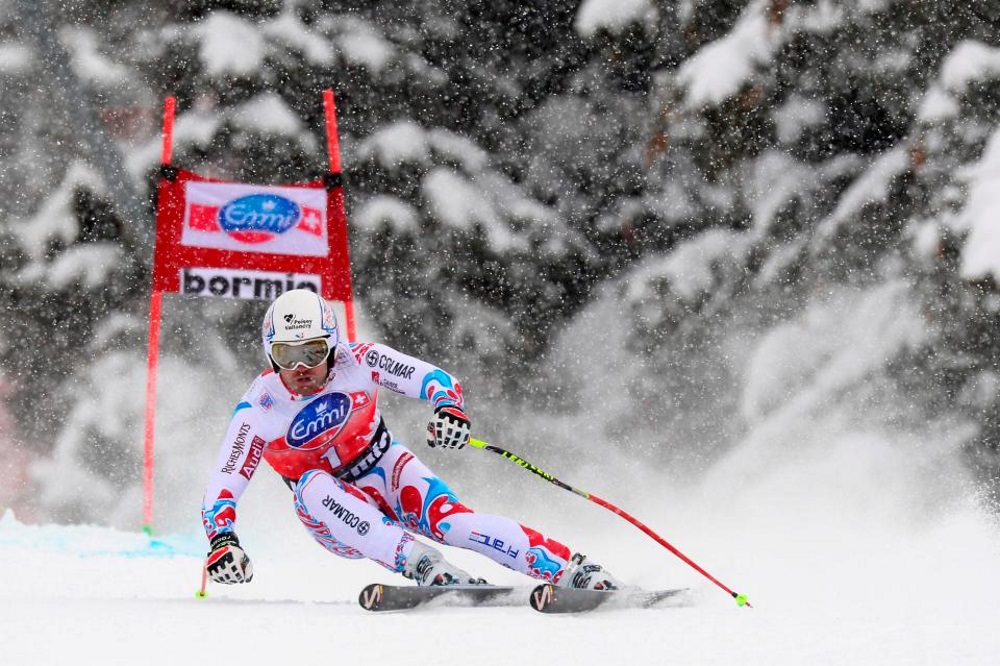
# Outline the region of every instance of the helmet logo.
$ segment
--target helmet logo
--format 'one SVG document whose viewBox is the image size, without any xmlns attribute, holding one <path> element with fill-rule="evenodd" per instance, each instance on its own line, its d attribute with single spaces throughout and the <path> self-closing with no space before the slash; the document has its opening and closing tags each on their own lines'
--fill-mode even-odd
<svg viewBox="0 0 1000 666">
<path fill-rule="evenodd" d="M 282 316 L 285 323 L 284 330 L 291 332 L 311 329 L 313 327 L 314 323 L 312 319 L 302 319 L 296 318 L 294 314 L 289 314 Z"/>
</svg>

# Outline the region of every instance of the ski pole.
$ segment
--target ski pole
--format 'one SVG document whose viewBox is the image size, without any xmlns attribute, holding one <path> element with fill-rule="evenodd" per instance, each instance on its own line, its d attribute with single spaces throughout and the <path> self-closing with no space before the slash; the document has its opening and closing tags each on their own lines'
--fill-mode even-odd
<svg viewBox="0 0 1000 666">
<path fill-rule="evenodd" d="M 731 596 L 739 606 L 753 607 L 747 600 L 745 595 L 736 593 L 713 576 L 679 550 L 640 521 L 616 506 L 588 492 L 581 490 L 563 482 L 551 474 L 541 469 L 513 453 L 504 449 L 474 438 L 470 438 L 469 443 L 473 447 L 495 453 L 557 486 L 585 498 L 625 519 L 701 574 Z"/>
<path fill-rule="evenodd" d="M 194 594 L 198 598 L 204 598 L 208 596 L 207 588 L 208 582 L 208 577 L 207 564 L 203 564 L 202 568 L 201 577 L 201 588 Z"/>
</svg>

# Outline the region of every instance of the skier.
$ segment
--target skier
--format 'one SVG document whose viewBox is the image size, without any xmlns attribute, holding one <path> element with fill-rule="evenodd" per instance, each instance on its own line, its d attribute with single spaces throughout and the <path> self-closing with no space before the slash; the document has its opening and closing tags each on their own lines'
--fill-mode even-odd
<svg viewBox="0 0 1000 666">
<path fill-rule="evenodd" d="M 415 533 L 435 542 L 474 550 L 509 568 L 545 582 L 567 587 L 612 590 L 620 585 L 602 566 L 508 517 L 476 512 L 459 502 L 454 493 L 403 444 L 393 438 L 377 406 L 378 388 L 430 402 L 435 412 L 428 426 L 427 443 L 433 448 L 460 449 L 469 441 L 470 427 L 459 382 L 442 369 L 378 343 L 350 343 L 340 340 L 336 317 L 328 302 L 309 289 L 287 291 L 272 302 L 264 318 L 262 332 L 263 351 L 271 367 L 256 378 L 235 409 L 204 496 L 201 518 L 211 547 L 205 567 L 211 581 L 226 584 L 251 582 L 253 567 L 235 532 L 237 504 L 262 458 L 282 477 L 293 492 L 295 513 L 315 540 L 332 553 L 348 558 L 367 558 L 422 585 L 485 584 L 446 560 L 439 550 L 414 538 Z"/>
</svg>

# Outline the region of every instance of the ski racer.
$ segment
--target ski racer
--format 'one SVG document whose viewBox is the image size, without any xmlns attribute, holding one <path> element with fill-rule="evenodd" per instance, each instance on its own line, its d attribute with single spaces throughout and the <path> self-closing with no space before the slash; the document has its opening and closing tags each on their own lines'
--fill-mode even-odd
<svg viewBox="0 0 1000 666">
<path fill-rule="evenodd" d="M 263 458 L 284 480 L 293 493 L 295 513 L 314 539 L 330 552 L 345 558 L 367 558 L 424 586 L 486 583 L 447 561 L 440 550 L 415 538 L 473 550 L 508 568 L 559 586 L 607 590 L 619 588 L 619 582 L 598 564 L 508 517 L 478 512 L 461 503 L 451 489 L 391 433 L 376 404 L 380 388 L 428 402 L 435 411 L 427 429 L 427 443 L 431 448 L 460 449 L 470 440 L 470 426 L 459 382 L 444 370 L 379 343 L 342 341 L 334 312 L 329 303 L 309 289 L 283 292 L 268 308 L 262 326 L 263 351 L 270 366 L 255 379 L 235 408 L 203 499 L 201 518 L 211 547 L 205 567 L 210 580 L 224 584 L 251 582 L 253 567 L 236 534 L 237 504 Z"/>
</svg>

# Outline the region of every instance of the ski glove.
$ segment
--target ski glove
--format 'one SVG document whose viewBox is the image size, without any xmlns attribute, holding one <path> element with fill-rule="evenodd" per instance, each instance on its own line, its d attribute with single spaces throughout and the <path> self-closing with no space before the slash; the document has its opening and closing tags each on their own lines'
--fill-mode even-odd
<svg viewBox="0 0 1000 666">
<path fill-rule="evenodd" d="M 229 532 L 215 536 L 210 543 L 211 550 L 205 566 L 210 580 L 222 584 L 230 584 L 251 582 L 253 574 L 253 568 L 249 558 L 239 545 L 239 541 L 235 533 Z"/>
<path fill-rule="evenodd" d="M 428 425 L 427 442 L 431 448 L 440 447 L 446 449 L 461 449 L 468 443 L 471 432 L 471 426 L 468 418 L 461 408 L 452 405 L 450 406 L 440 406 L 435 409 L 435 415 Z"/>
</svg>

